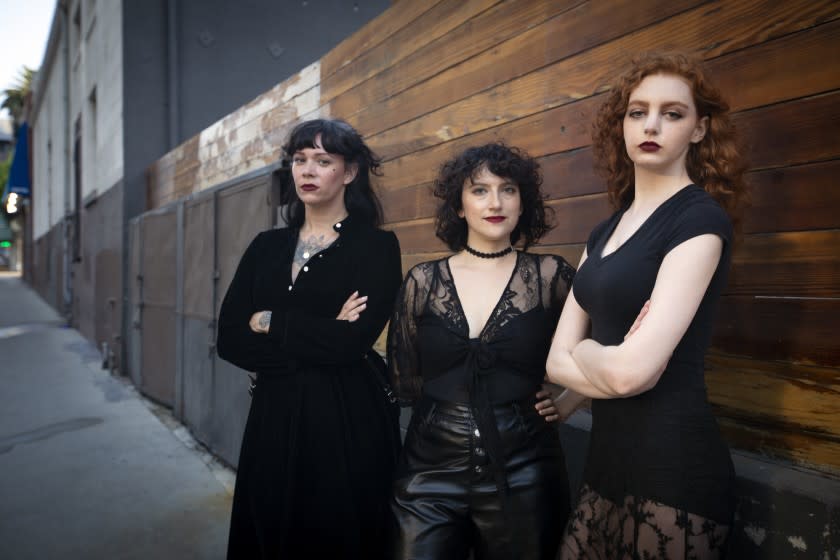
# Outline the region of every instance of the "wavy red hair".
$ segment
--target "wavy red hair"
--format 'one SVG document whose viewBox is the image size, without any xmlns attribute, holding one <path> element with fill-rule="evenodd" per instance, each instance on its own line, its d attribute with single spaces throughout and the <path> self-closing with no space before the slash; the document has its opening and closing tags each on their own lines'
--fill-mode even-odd
<svg viewBox="0 0 840 560">
<path fill-rule="evenodd" d="M 692 181 L 703 188 L 717 200 L 734 221 L 738 222 L 747 200 L 747 189 L 744 177 L 746 166 L 735 128 L 731 120 L 728 105 L 719 92 L 709 81 L 699 60 L 681 53 L 648 53 L 635 58 L 630 69 L 618 78 L 596 116 L 593 128 L 593 149 L 596 168 L 605 178 L 610 201 L 618 209 L 630 203 L 634 196 L 634 165 L 626 151 L 623 135 L 623 122 L 631 93 L 646 76 L 657 74 L 675 75 L 685 80 L 690 86 L 699 117 L 709 116 L 708 129 L 702 141 L 690 145 L 686 163 L 687 172 Z"/>
</svg>

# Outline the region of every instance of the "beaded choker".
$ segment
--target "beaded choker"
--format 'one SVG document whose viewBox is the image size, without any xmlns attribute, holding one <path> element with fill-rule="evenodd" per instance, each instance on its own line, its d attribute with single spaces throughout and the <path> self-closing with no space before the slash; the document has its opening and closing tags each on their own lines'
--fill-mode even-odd
<svg viewBox="0 0 840 560">
<path fill-rule="evenodd" d="M 513 251 L 513 247 L 509 246 L 501 251 L 490 253 L 481 252 L 474 249 L 467 245 L 465 245 L 465 250 L 470 254 L 480 258 L 489 259 L 499 258 L 505 256 Z"/>
</svg>

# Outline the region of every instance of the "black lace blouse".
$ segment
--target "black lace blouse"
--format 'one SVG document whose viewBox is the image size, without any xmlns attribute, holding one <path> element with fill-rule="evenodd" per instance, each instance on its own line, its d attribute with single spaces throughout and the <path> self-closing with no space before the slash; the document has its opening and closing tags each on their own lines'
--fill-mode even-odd
<svg viewBox="0 0 840 560">
<path fill-rule="evenodd" d="M 574 275 L 574 268 L 560 257 L 519 252 L 510 280 L 479 336 L 470 339 L 468 324 L 455 287 L 448 259 L 421 263 L 410 270 L 403 283 L 388 332 L 388 352 L 392 384 L 402 404 L 412 404 L 423 394 L 439 400 L 464 403 L 473 402 L 478 381 L 487 395 L 489 404 L 512 402 L 533 396 L 545 376 L 545 363 L 552 335 Z"/>
</svg>

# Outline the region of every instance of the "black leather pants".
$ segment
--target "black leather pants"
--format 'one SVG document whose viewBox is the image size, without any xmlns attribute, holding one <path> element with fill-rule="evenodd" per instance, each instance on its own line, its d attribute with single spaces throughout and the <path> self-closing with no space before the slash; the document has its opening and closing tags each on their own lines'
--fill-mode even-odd
<svg viewBox="0 0 840 560">
<path fill-rule="evenodd" d="M 569 490 L 564 458 L 555 426 L 546 423 L 533 407 L 535 400 L 494 406 L 494 412 L 504 452 L 505 475 L 510 489 L 508 500 L 503 500 L 469 405 L 450 403 L 424 398 L 419 404 L 411 421 L 397 472 L 392 507 L 399 525 L 396 558 L 437 560 L 464 559 L 473 551 L 476 560 L 528 560 L 551 559 L 555 557 L 569 512 Z"/>
</svg>

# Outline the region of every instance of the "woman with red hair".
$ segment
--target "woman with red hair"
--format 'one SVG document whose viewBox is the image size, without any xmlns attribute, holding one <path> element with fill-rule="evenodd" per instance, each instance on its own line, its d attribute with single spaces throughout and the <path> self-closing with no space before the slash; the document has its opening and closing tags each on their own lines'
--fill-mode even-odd
<svg viewBox="0 0 840 560">
<path fill-rule="evenodd" d="M 699 63 L 686 56 L 654 54 L 638 58 L 612 89 L 597 116 L 594 132 L 594 153 L 616 212 L 592 231 L 557 327 L 547 362 L 548 379 L 567 388 L 557 402 L 561 415 L 568 415 L 587 397 L 592 399 L 592 432 L 582 487 L 565 531 L 562 558 L 723 558 L 734 511 L 732 462 L 707 400 L 704 379 L 704 353 L 709 346 L 716 305 L 726 281 L 733 240 L 733 223 L 745 197 L 744 170 L 726 103 L 708 81 Z"/>
</svg>

